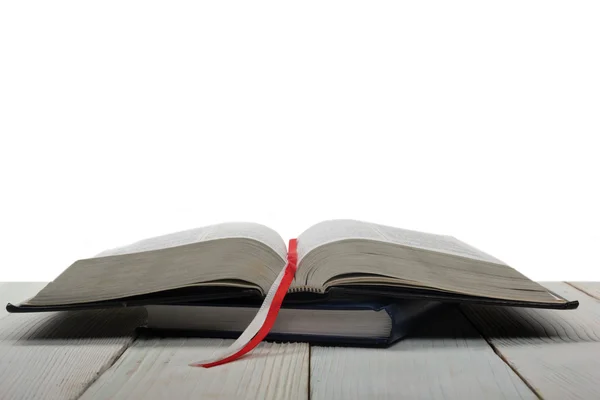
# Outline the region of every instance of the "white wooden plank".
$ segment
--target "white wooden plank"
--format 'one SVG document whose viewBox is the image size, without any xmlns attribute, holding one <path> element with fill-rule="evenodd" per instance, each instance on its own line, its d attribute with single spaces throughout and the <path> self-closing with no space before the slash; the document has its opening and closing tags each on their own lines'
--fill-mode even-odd
<svg viewBox="0 0 600 400">
<path fill-rule="evenodd" d="M 564 311 L 493 307 L 464 307 L 465 313 L 475 324 L 513 368 L 545 399 L 600 399 L 600 301 L 593 298 L 564 283 L 543 283 L 551 290 L 570 300 L 576 299 L 580 301 L 579 309 Z"/>
<path fill-rule="evenodd" d="M 8 314 L 6 307 L 7 303 L 17 304 L 32 297 L 39 292 L 42 288 L 46 286 L 48 282 L 8 282 L 4 283 L 0 283 L 0 319 Z"/>
<path fill-rule="evenodd" d="M 386 349 L 327 347 L 311 347 L 311 400 L 328 399 L 519 399 L 536 399 L 535 395 L 521 380 L 493 351 L 457 309 L 449 310 L 409 337 Z"/>
<path fill-rule="evenodd" d="M 110 369 L 101 376 L 81 397 L 86 400 L 113 399 L 209 399 L 308 399 L 309 349 L 306 343 L 262 343 L 249 355 L 237 361 L 208 369 L 187 366 L 189 363 L 207 358 L 214 353 L 231 344 L 232 340 L 190 338 L 150 338 L 137 340 Z"/>
<path fill-rule="evenodd" d="M 590 296 L 600 300 L 600 282 L 567 282 L 571 285 Z"/>
<path fill-rule="evenodd" d="M 104 371 L 120 356 L 133 339 L 134 331 L 145 320 L 145 309 L 117 309 L 113 310 L 28 314 L 11 314 L 0 319 L 0 398 L 13 400 L 20 399 L 75 399 Z"/>
</svg>

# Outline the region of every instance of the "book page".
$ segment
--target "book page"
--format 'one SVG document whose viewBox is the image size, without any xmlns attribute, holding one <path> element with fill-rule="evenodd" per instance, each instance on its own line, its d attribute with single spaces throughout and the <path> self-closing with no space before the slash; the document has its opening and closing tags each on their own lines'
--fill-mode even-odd
<svg viewBox="0 0 600 400">
<path fill-rule="evenodd" d="M 371 224 L 377 230 L 385 237 L 388 242 L 413 247 L 449 254 L 495 263 L 504 264 L 503 262 L 490 255 L 483 252 L 451 236 L 432 234 L 379 225 Z"/>
<path fill-rule="evenodd" d="M 212 286 L 249 287 L 266 292 L 285 264 L 287 250 L 283 239 L 274 231 L 259 224 L 247 223 L 227 223 L 184 231 L 147 239 L 125 246 L 102 252 L 96 257 L 76 261 L 32 299 L 28 300 L 28 305 L 64 305 L 112 300 L 161 292 L 189 287 Z"/>
<path fill-rule="evenodd" d="M 503 262 L 491 256 L 450 236 L 426 233 L 353 220 L 332 220 L 316 224 L 301 234 L 298 238 L 298 255 L 300 260 L 308 253 L 318 247 L 328 243 L 344 240 L 353 239 L 373 240 L 428 250 L 436 252 L 460 256 L 477 260 L 495 263 L 504 264 Z"/>
<path fill-rule="evenodd" d="M 247 238 L 256 240 L 265 244 L 274 250 L 283 260 L 287 260 L 287 250 L 285 242 L 277 232 L 265 226 L 256 223 L 240 222 L 231 222 L 187 230 L 151 238 L 140 241 L 124 246 L 104 251 L 94 257 L 101 257 L 128 254 L 149 251 L 185 245 L 212 240 L 228 238 Z"/>
<path fill-rule="evenodd" d="M 398 287 L 401 291 L 408 287 L 446 293 L 531 303 L 535 302 L 555 305 L 563 301 L 548 293 L 546 289 L 499 260 L 452 237 L 425 233 L 352 220 L 337 220 L 320 223 L 310 228 L 299 236 L 298 245 L 301 264 L 296 277 L 298 281 L 297 287 L 305 287 L 321 292 L 337 286 L 373 286 Z"/>
<path fill-rule="evenodd" d="M 352 220 L 332 220 L 319 223 L 311 227 L 298 236 L 298 257 L 299 261 L 308 253 L 318 247 L 332 242 L 349 239 L 362 239 L 369 240 L 386 241 L 385 237 L 378 231 L 372 228 L 372 224 L 364 222 Z"/>
</svg>

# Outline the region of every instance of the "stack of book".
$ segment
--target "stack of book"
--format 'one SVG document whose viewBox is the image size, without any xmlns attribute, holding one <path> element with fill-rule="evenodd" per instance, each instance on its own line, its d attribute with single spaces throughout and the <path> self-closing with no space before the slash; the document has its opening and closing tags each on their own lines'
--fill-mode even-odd
<svg viewBox="0 0 600 400">
<path fill-rule="evenodd" d="M 298 266 L 295 277 L 270 335 L 269 339 L 352 344 L 389 344 L 406 334 L 412 325 L 443 310 L 442 303 L 474 303 L 494 305 L 562 309 L 576 308 L 578 303 L 558 296 L 499 260 L 450 236 L 429 234 L 353 220 L 334 220 L 315 224 L 297 237 Z M 285 241 L 273 230 L 255 223 L 225 223 L 148 239 L 126 246 L 106 251 L 92 258 L 76 261 L 34 297 L 18 305 L 7 304 L 8 312 L 35 312 L 97 308 L 144 306 L 148 309 L 147 328 L 185 332 L 214 337 L 234 337 L 244 330 L 255 314 L 269 288 L 286 264 L 287 252 Z"/>
</svg>

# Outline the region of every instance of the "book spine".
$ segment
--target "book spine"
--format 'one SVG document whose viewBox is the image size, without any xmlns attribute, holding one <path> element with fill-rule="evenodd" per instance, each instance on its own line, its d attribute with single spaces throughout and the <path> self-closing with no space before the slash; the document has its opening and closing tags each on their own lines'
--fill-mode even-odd
<svg viewBox="0 0 600 400">
<path fill-rule="evenodd" d="M 291 287 L 288 289 L 288 293 L 295 293 L 306 292 L 323 294 L 325 289 L 303 285 L 301 286 L 297 286 Z"/>
<path fill-rule="evenodd" d="M 448 306 L 442 303 L 427 301 L 414 301 L 409 304 L 394 303 L 389 305 L 384 308 L 392 320 L 392 327 L 388 341 L 388 345 L 393 343 L 406 336 L 421 325 L 427 322 L 428 319 L 435 318 L 435 314 L 439 312 Z"/>
</svg>

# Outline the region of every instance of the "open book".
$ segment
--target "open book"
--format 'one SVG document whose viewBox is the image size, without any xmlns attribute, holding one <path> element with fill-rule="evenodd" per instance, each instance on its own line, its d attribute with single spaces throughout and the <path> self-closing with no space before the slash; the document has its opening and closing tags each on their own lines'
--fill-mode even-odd
<svg viewBox="0 0 600 400">
<path fill-rule="evenodd" d="M 436 235 L 351 220 L 333 220 L 314 225 L 298 236 L 298 268 L 284 304 L 337 301 L 386 301 L 402 299 L 420 299 L 562 309 L 577 308 L 578 302 L 567 300 L 549 291 L 499 260 L 450 236 Z M 170 304 L 196 304 L 254 302 L 258 304 L 286 263 L 287 251 L 285 241 L 274 231 L 262 225 L 251 223 L 226 223 L 148 239 L 126 246 L 106 251 L 92 258 L 77 261 L 32 298 L 19 305 L 7 305 L 9 312 L 47 311 L 68 309 Z"/>
</svg>

